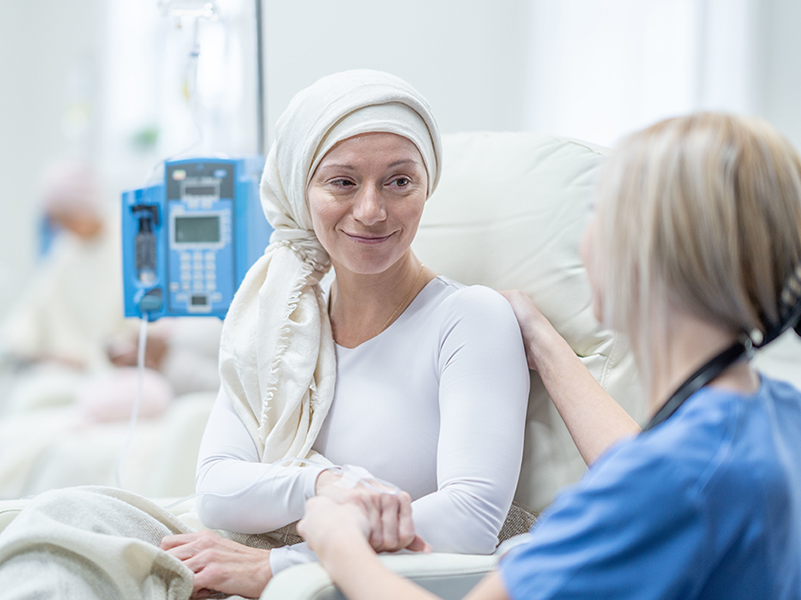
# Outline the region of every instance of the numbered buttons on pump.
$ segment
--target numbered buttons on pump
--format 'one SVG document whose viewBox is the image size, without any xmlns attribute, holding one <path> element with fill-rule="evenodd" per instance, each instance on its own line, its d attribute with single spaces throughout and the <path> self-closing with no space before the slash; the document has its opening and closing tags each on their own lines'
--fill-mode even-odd
<svg viewBox="0 0 801 600">
<path fill-rule="evenodd" d="M 207 252 L 205 255 L 205 287 L 206 291 L 212 291 L 216 290 L 216 257 L 214 252 Z"/>
</svg>

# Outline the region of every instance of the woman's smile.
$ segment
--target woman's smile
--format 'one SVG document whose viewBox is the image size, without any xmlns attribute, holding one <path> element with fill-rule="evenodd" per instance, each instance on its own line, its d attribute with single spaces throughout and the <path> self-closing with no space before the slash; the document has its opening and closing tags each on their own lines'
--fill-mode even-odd
<svg viewBox="0 0 801 600">
<path fill-rule="evenodd" d="M 386 235 L 381 236 L 370 234 L 360 234 L 350 233 L 345 231 L 344 233 L 352 240 L 358 243 L 369 244 L 379 244 L 390 239 L 395 233 L 391 233 Z"/>
</svg>

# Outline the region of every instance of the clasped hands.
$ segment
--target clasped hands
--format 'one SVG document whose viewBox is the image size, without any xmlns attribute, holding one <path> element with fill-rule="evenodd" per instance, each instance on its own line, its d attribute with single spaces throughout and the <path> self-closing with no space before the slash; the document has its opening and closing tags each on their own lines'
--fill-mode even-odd
<svg viewBox="0 0 801 600">
<path fill-rule="evenodd" d="M 391 552 L 406 549 L 413 551 L 430 551 L 430 547 L 415 533 L 412 518 L 411 499 L 408 493 L 395 490 L 376 482 L 361 482 L 352 487 L 341 486 L 341 474 L 334 471 L 324 471 L 317 479 L 317 496 L 307 501 L 305 514 L 296 528 L 312 550 L 319 555 L 324 548 L 346 536 L 364 539 L 377 552 Z"/>
<path fill-rule="evenodd" d="M 319 556 L 333 544 L 349 540 L 365 541 L 377 552 L 390 552 L 405 549 L 416 551 L 430 551 L 430 547 L 414 532 L 410 496 L 406 492 L 398 491 L 373 481 L 360 481 L 354 485 L 342 485 L 343 472 L 328 469 L 319 475 L 316 484 L 316 497 L 307 501 L 305 514 L 297 526 L 298 532 Z M 160 547 L 183 563 L 194 572 L 193 598 L 207 598 L 219 592 L 257 599 L 272 577 L 269 561 L 269 550 L 253 548 L 234 542 L 209 531 L 201 531 L 195 533 L 163 537 Z"/>
</svg>

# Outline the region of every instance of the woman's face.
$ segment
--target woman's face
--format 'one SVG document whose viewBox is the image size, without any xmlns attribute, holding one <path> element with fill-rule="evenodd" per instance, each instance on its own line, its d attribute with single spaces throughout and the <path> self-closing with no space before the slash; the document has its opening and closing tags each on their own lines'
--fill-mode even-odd
<svg viewBox="0 0 801 600">
<path fill-rule="evenodd" d="M 312 177 L 307 190 L 314 231 L 322 245 L 330 255 L 334 267 L 338 270 L 343 268 L 358 274 L 373 274 L 383 272 L 405 256 L 416 233 L 427 195 L 427 175 L 421 155 L 414 144 L 406 138 L 391 133 L 367 133 L 344 140 L 332 148 L 323 158 Z"/>
</svg>

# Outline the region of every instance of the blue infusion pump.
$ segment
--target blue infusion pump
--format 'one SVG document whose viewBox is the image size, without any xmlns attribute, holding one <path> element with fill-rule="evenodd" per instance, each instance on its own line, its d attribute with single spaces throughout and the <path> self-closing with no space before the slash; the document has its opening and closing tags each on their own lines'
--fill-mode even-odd
<svg viewBox="0 0 801 600">
<path fill-rule="evenodd" d="M 268 244 L 272 230 L 262 210 L 259 193 L 259 182 L 264 163 L 263 156 L 236 159 L 196 158 L 165 162 L 163 182 L 148 187 L 122 192 L 122 228 L 124 299 L 125 317 L 145 317 L 149 322 L 165 316 L 210 316 L 225 317 L 236 290 L 250 267 L 263 253 Z"/>
</svg>

